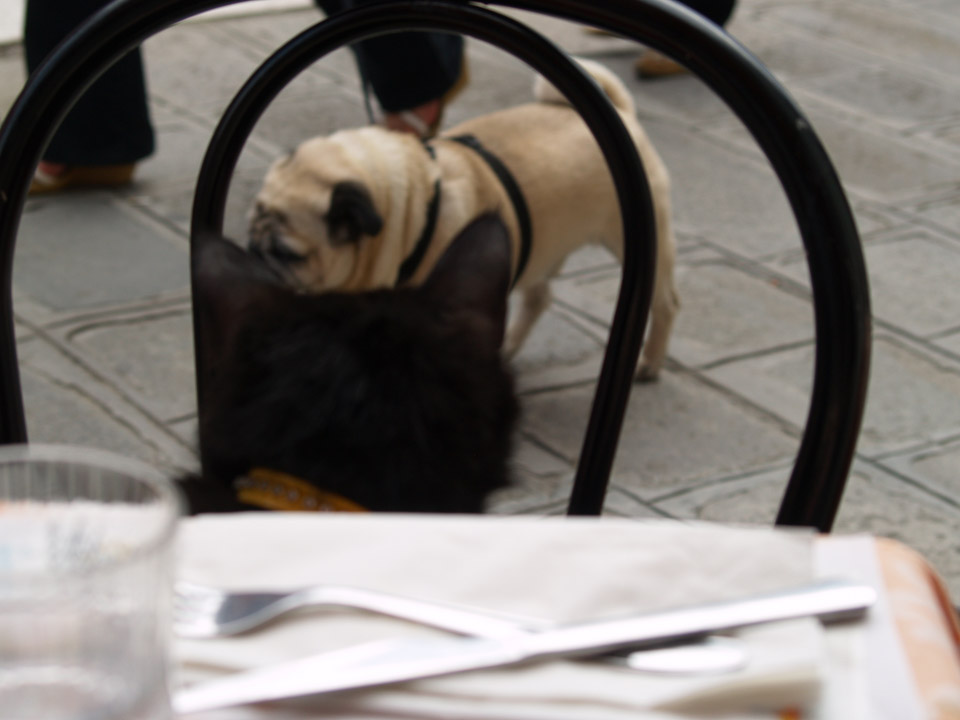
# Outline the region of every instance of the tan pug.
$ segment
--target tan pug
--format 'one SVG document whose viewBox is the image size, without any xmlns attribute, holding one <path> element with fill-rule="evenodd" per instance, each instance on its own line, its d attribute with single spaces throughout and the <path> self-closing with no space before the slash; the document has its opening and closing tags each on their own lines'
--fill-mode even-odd
<svg viewBox="0 0 960 720">
<path fill-rule="evenodd" d="M 346 130 L 308 140 L 270 168 L 251 214 L 250 249 L 263 257 L 291 282 L 308 291 L 369 289 L 423 281 L 454 237 L 475 217 L 492 210 L 500 212 L 511 233 L 515 287 L 522 299 L 505 337 L 504 350 L 508 355 L 517 351 L 550 301 L 549 282 L 571 252 L 589 243 L 600 243 L 621 260 L 623 243 L 620 213 L 611 176 L 598 146 L 580 116 L 551 85 L 539 76 L 534 85 L 535 102 L 491 113 L 462 123 L 427 144 L 410 135 L 372 127 Z M 637 146 L 647 174 L 654 201 L 658 251 L 649 331 L 637 375 L 641 380 L 655 379 L 663 364 L 673 321 L 679 305 L 674 279 L 675 244 L 672 232 L 668 172 L 635 116 L 634 104 L 627 90 L 613 73 L 597 63 L 581 61 L 615 105 Z M 452 138 L 473 137 L 472 145 Z"/>
</svg>

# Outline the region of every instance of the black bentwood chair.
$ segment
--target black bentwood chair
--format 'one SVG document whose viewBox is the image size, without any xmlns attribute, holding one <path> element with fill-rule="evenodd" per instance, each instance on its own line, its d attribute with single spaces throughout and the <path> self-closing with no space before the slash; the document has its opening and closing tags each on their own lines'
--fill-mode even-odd
<svg viewBox="0 0 960 720">
<path fill-rule="evenodd" d="M 508 51 L 547 77 L 572 101 L 597 139 L 616 183 L 626 242 L 620 291 L 568 510 L 573 515 L 600 514 L 650 306 L 655 251 L 650 193 L 636 152 L 615 112 L 599 90 L 561 50 L 527 27 L 486 7 L 499 5 L 536 12 L 618 33 L 677 58 L 722 98 L 748 128 L 774 168 L 792 206 L 806 250 L 812 282 L 817 343 L 813 389 L 805 431 L 776 522 L 782 525 L 807 525 L 829 532 L 840 502 L 860 426 L 866 395 L 870 347 L 869 295 L 864 262 L 854 220 L 832 164 L 806 118 L 763 65 L 719 28 L 672 0 L 504 0 L 477 5 L 464 0 L 402 0 L 369 6 L 328 18 L 292 39 L 261 65 L 235 97 L 212 137 L 197 183 L 192 220 L 193 238 L 204 231 L 221 232 L 229 182 L 243 145 L 263 111 L 279 92 L 310 64 L 339 47 L 380 34 L 413 29 L 450 31 L 473 37 Z M 12 260 L 17 229 L 33 170 L 60 120 L 86 87 L 127 51 L 174 23 L 238 0 L 116 0 L 70 36 L 31 77 L 0 129 L 0 242 L 3 286 L 0 296 L 0 443 L 25 442 L 27 438 L 15 346 L 11 291 Z"/>
</svg>

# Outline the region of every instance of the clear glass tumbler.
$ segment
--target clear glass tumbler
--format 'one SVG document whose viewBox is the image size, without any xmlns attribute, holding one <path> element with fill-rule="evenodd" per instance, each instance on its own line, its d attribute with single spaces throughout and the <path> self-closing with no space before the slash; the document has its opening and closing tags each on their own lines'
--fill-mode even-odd
<svg viewBox="0 0 960 720">
<path fill-rule="evenodd" d="M 171 716 L 169 693 L 169 645 L 173 563 L 173 538 L 182 503 L 174 485 L 156 470 L 140 462 L 99 450 L 62 446 L 20 445 L 0 447 L 0 716 L 5 720 L 168 720 Z"/>
</svg>

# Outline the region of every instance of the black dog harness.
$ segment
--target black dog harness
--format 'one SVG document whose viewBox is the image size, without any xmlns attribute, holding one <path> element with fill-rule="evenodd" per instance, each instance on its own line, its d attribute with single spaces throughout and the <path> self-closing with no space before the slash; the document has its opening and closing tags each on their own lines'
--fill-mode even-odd
<svg viewBox="0 0 960 720">
<path fill-rule="evenodd" d="M 512 285 L 514 285 L 522 274 L 529 259 L 532 243 L 532 226 L 529 211 L 525 199 L 515 178 L 503 162 L 480 143 L 474 135 L 463 135 L 441 139 L 451 140 L 471 149 L 485 161 L 494 173 L 511 200 L 520 230 L 520 246 L 517 266 Z M 407 282 L 417 270 L 433 238 L 439 213 L 440 193 L 441 188 L 439 179 L 435 182 L 433 196 L 427 209 L 427 218 L 422 232 L 413 250 L 400 266 L 396 282 L 398 286 Z M 435 159 L 435 150 L 431 145 L 424 143 L 425 150 Z"/>
</svg>

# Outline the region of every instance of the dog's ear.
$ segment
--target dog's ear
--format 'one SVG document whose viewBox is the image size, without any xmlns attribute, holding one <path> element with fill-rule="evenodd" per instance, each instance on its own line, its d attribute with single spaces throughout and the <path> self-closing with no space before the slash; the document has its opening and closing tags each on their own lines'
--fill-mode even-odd
<svg viewBox="0 0 960 720">
<path fill-rule="evenodd" d="M 508 230 L 499 215 L 490 212 L 475 219 L 462 230 L 447 249 L 423 285 L 424 290 L 437 300 L 455 308 L 466 311 L 482 321 L 478 327 L 492 347 L 499 348 L 503 341 L 511 274 L 511 244 Z"/>
<path fill-rule="evenodd" d="M 377 235 L 381 230 L 384 222 L 376 209 L 368 189 L 360 183 L 351 181 L 342 181 L 333 187 L 329 209 L 325 218 L 328 226 L 331 245 L 339 246 L 358 242 L 363 235 Z"/>
<path fill-rule="evenodd" d="M 231 353 L 237 335 L 249 320 L 251 312 L 272 306 L 291 292 L 268 266 L 232 242 L 214 235 L 202 234 L 194 238 L 193 267 L 195 317 L 198 323 L 196 335 L 198 339 L 197 351 L 201 354 L 205 367 L 212 369 L 225 354 Z"/>
</svg>

